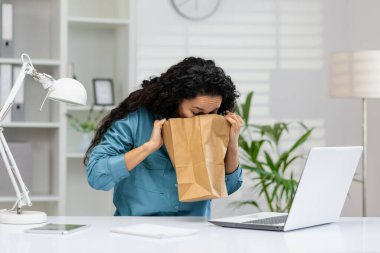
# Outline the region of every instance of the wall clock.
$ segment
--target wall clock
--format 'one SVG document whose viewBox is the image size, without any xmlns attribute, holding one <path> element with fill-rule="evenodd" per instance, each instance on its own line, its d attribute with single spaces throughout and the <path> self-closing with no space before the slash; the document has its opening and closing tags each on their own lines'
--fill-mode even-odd
<svg viewBox="0 0 380 253">
<path fill-rule="evenodd" d="M 202 20 L 209 17 L 214 14 L 217 10 L 220 4 L 220 0 L 171 0 L 171 2 L 173 6 L 177 13 L 178 13 L 183 17 L 187 19 L 194 20 Z"/>
</svg>

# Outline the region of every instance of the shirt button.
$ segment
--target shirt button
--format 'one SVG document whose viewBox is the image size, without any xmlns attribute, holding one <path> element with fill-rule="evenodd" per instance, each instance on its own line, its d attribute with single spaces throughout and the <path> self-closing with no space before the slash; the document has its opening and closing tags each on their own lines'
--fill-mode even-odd
<svg viewBox="0 0 380 253">
<path fill-rule="evenodd" d="M 173 185 L 176 187 L 178 187 L 178 185 L 176 184 Z"/>
<path fill-rule="evenodd" d="M 178 209 L 178 206 L 175 206 L 175 209 Z"/>
</svg>

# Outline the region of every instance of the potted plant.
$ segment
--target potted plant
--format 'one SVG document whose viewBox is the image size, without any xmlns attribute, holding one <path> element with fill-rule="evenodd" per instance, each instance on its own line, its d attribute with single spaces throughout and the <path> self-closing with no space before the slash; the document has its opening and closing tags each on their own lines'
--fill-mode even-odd
<svg viewBox="0 0 380 253">
<path fill-rule="evenodd" d="M 66 113 L 66 116 L 71 127 L 82 135 L 81 140 L 79 144 L 79 151 L 82 152 L 86 151 L 91 141 L 93 133 L 94 133 L 97 128 L 98 123 L 105 110 L 105 109 L 104 105 L 101 110 L 97 111 L 94 110 L 94 106 L 93 104 L 85 117 L 78 117 L 70 113 Z"/>
<path fill-rule="evenodd" d="M 249 172 L 252 177 L 254 191 L 258 193 L 258 198 L 263 196 L 270 211 L 279 212 L 288 212 L 291 206 L 292 202 L 298 183 L 294 176 L 294 172 L 290 170 L 292 164 L 303 156 L 296 153 L 297 149 L 309 138 L 313 130 L 307 127 L 302 123 L 298 122 L 304 131 L 290 147 L 284 150 L 280 145 L 283 134 L 289 132 L 289 126 L 294 123 L 277 122 L 273 124 L 260 125 L 256 124 L 250 124 L 249 119 L 252 98 L 254 92 L 250 92 L 246 98 L 245 102 L 239 105 L 236 112 L 243 118 L 245 124 L 242 129 L 239 139 L 239 144 L 242 168 Z M 261 208 L 256 200 L 234 202 L 239 207 L 245 205 L 252 205 L 261 210 Z"/>
</svg>

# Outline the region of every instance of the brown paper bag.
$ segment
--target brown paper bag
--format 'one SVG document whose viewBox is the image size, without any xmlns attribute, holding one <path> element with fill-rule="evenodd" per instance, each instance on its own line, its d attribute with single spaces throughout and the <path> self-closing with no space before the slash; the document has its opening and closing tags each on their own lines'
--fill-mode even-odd
<svg viewBox="0 0 380 253">
<path fill-rule="evenodd" d="M 183 202 L 197 201 L 201 200 L 226 197 L 227 193 L 225 182 L 225 169 L 224 160 L 229 140 L 229 135 L 230 127 L 227 121 L 223 116 L 213 114 L 211 115 L 202 115 L 189 118 L 174 118 L 170 119 L 164 124 L 162 133 L 165 145 L 171 160 L 176 170 L 178 186 L 179 200 Z"/>
</svg>

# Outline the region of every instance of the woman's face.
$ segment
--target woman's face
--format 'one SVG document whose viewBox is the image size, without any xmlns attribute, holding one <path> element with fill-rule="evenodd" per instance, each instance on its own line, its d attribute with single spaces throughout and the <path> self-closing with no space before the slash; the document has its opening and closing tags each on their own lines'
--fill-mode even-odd
<svg viewBox="0 0 380 253">
<path fill-rule="evenodd" d="M 220 106 L 221 106 L 222 98 L 221 96 L 216 96 L 198 95 L 198 96 L 192 99 L 184 99 L 179 105 L 178 113 L 179 117 L 184 118 L 190 118 L 194 116 L 205 114 L 216 114 Z"/>
</svg>

